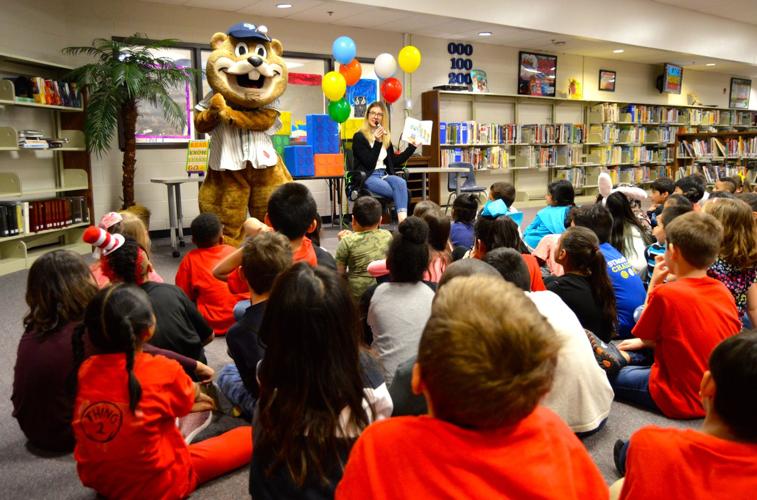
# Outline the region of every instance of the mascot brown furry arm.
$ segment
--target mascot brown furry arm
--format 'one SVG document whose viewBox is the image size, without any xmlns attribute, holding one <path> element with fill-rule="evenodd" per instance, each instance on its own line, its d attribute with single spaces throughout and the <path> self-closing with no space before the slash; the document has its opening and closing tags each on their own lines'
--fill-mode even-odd
<svg viewBox="0 0 757 500">
<path fill-rule="evenodd" d="M 209 166 L 207 176 L 200 189 L 199 196 L 200 211 L 218 214 L 224 227 L 224 236 L 227 243 L 237 245 L 243 240 L 242 228 L 248 209 L 252 216 L 262 220 L 266 211 L 268 197 L 277 186 L 293 179 L 275 150 L 270 137 L 281 125 L 277 104 L 287 85 L 288 72 L 282 56 L 283 48 L 279 41 L 268 37 L 266 28 L 249 23 L 240 23 L 231 27 L 227 33 L 216 33 L 211 40 L 212 52 L 206 67 L 206 75 L 212 90 L 196 108 L 194 123 L 197 131 L 211 135 Z"/>
</svg>

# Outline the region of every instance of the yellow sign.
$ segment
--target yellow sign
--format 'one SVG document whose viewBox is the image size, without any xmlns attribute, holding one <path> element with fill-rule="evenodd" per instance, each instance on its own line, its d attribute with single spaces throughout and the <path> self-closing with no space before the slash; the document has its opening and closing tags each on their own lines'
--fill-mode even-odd
<svg viewBox="0 0 757 500">
<path fill-rule="evenodd" d="M 186 171 L 190 174 L 194 173 L 203 174 L 207 172 L 209 157 L 209 140 L 193 140 L 188 143 L 186 167 Z"/>
</svg>

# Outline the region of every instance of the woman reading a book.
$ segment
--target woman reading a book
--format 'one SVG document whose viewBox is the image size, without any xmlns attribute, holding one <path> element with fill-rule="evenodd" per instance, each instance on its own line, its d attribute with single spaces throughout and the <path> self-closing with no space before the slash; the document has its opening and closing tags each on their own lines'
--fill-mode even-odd
<svg viewBox="0 0 757 500">
<path fill-rule="evenodd" d="M 411 144 L 401 153 L 395 153 L 390 137 L 388 113 L 384 104 L 380 102 L 374 102 L 368 106 L 366 116 L 362 127 L 353 137 L 354 170 L 362 171 L 365 175 L 364 188 L 375 195 L 387 198 L 391 198 L 394 202 L 398 217 L 398 221 L 402 222 L 407 216 L 408 202 L 408 191 L 405 179 L 396 175 L 396 170 L 400 168 L 413 153 L 419 144 Z"/>
</svg>

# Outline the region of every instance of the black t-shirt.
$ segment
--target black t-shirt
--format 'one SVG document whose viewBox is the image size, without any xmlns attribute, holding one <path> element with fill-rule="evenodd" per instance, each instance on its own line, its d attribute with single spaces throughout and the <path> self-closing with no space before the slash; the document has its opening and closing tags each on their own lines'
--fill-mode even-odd
<svg viewBox="0 0 757 500">
<path fill-rule="evenodd" d="M 203 363 L 207 363 L 203 347 L 204 341 L 214 333 L 194 305 L 181 289 L 173 285 L 163 283 L 147 282 L 140 286 L 148 294 L 156 317 L 156 327 L 154 335 L 149 342 L 158 347 L 170 350 L 199 361 Z"/>
<path fill-rule="evenodd" d="M 591 286 L 587 277 L 574 274 L 566 274 L 559 277 L 550 277 L 544 280 L 548 290 L 553 292 L 559 296 L 577 316 L 582 326 L 593 333 L 606 342 L 610 340 L 612 333 L 612 325 L 603 319 L 602 307 L 595 300 L 592 294 Z"/>
<path fill-rule="evenodd" d="M 313 247 L 316 257 L 318 266 L 325 267 L 334 271 L 336 271 L 336 262 L 333 256 L 326 250 L 319 246 L 314 244 Z"/>
<path fill-rule="evenodd" d="M 228 330 L 226 337 L 228 353 L 233 360 L 238 370 L 244 385 L 250 395 L 257 399 L 259 395 L 259 388 L 256 375 L 258 362 L 262 359 L 265 351 L 259 340 L 258 334 L 267 302 L 263 301 L 248 307 L 241 319 Z"/>
</svg>

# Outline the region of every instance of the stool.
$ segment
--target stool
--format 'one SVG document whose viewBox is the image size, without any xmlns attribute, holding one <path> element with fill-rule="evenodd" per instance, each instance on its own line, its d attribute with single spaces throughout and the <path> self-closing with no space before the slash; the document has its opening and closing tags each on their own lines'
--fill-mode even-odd
<svg viewBox="0 0 757 500">
<path fill-rule="evenodd" d="M 180 256 L 179 246 L 184 247 L 185 245 L 183 231 L 183 218 L 181 196 L 181 184 L 194 182 L 201 183 L 203 179 L 202 177 L 194 177 L 184 176 L 182 177 L 170 177 L 152 178 L 151 182 L 165 185 L 167 189 L 169 218 L 169 231 L 171 240 L 172 252 L 172 256 L 176 258 Z"/>
</svg>

